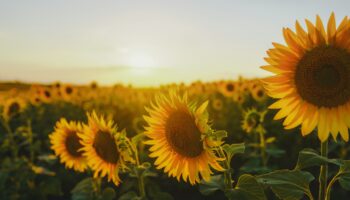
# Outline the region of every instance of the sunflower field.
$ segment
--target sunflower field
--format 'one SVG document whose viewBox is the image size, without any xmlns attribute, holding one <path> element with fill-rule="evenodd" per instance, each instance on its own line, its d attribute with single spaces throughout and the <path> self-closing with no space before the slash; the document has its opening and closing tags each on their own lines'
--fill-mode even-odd
<svg viewBox="0 0 350 200">
<path fill-rule="evenodd" d="M 202 199 L 259 200 L 296 200 L 300 199 L 345 200 L 350 197 L 350 150 L 348 145 L 350 120 L 350 20 L 346 17 L 337 26 L 333 12 L 325 26 L 317 15 L 315 24 L 306 19 L 306 31 L 297 20 L 294 31 L 289 28 L 283 28 L 284 44 L 273 43 L 273 47 L 267 51 L 266 64 L 259 69 L 272 72 L 270 77 L 256 79 L 241 77 L 234 79 L 209 82 L 196 81 L 190 84 L 178 83 L 145 88 L 136 88 L 130 85 L 117 84 L 107 87 L 95 82 L 85 85 L 77 85 L 60 82 L 50 84 L 7 82 L 0 83 L 0 200 L 14 199 L 132 200 L 172 200 L 181 199 L 198 200 Z"/>
</svg>

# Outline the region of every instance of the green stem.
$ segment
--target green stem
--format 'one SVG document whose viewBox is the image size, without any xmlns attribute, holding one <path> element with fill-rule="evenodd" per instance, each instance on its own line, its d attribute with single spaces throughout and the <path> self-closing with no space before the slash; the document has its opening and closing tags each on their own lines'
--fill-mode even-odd
<svg viewBox="0 0 350 200">
<path fill-rule="evenodd" d="M 12 153 L 14 158 L 17 159 L 18 157 L 18 151 L 14 136 L 14 134 L 9 124 L 4 118 L 4 117 L 1 116 L 0 119 L 1 123 L 5 129 L 6 131 L 9 135 L 10 142 Z"/>
<path fill-rule="evenodd" d="M 144 181 L 144 179 L 142 173 L 139 173 L 139 170 L 136 170 L 137 173 L 136 173 L 138 181 L 138 184 L 139 194 L 142 200 L 143 199 L 147 196 L 146 195 Z M 136 162 L 136 168 L 141 167 L 139 158 L 138 153 L 138 151 L 135 145 L 128 139 L 126 140 L 130 147 L 134 153 Z"/>
<path fill-rule="evenodd" d="M 266 148 L 266 144 L 264 134 L 262 131 L 257 131 L 259 132 L 260 140 L 260 152 L 262 159 L 263 166 L 266 167 L 267 165 L 267 161 Z"/>
<path fill-rule="evenodd" d="M 99 197 L 102 193 L 101 188 L 102 180 L 99 176 L 98 178 L 93 178 L 94 182 L 93 180 L 94 185 L 94 189 L 97 197 Z"/>
<path fill-rule="evenodd" d="M 318 200 L 325 200 L 326 198 L 327 183 L 328 169 L 328 165 L 326 164 L 322 164 L 320 168 L 319 181 L 319 193 Z M 327 158 L 328 154 L 328 141 L 324 141 L 326 142 L 321 143 L 321 156 Z"/>
<path fill-rule="evenodd" d="M 139 194 L 142 200 L 143 199 L 146 197 L 146 196 L 144 184 L 144 179 L 141 173 L 139 176 L 138 174 L 138 180 Z"/>
<path fill-rule="evenodd" d="M 232 179 L 230 163 L 229 158 L 228 159 L 224 152 L 221 146 L 220 145 L 218 152 L 220 157 L 225 158 L 224 165 L 225 170 L 224 174 L 225 180 L 225 189 L 228 190 L 232 189 L 232 185 L 233 181 Z"/>
<path fill-rule="evenodd" d="M 29 139 L 28 137 L 29 142 L 30 154 L 30 160 L 33 164 L 35 156 L 35 155 L 33 144 L 33 135 L 31 123 L 31 122 L 30 118 L 29 120 L 27 120 L 28 131 Z"/>
<path fill-rule="evenodd" d="M 334 183 L 338 180 L 339 176 L 340 174 L 341 176 L 341 172 L 338 172 L 331 180 L 328 185 L 326 191 L 326 200 L 330 200 L 331 194 L 331 189 Z"/>
</svg>

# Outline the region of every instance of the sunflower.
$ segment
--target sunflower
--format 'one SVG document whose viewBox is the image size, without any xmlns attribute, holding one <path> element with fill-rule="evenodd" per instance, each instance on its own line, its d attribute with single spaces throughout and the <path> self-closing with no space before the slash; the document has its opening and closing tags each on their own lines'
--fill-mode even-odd
<svg viewBox="0 0 350 200">
<path fill-rule="evenodd" d="M 40 95 L 41 98 L 43 102 L 49 103 L 50 102 L 54 99 L 54 94 L 53 96 L 52 90 L 48 89 L 50 88 L 45 87 L 41 87 L 39 91 Z"/>
<path fill-rule="evenodd" d="M 233 101 L 237 102 L 239 104 L 243 104 L 245 100 L 245 96 L 242 92 L 238 92 L 236 93 L 235 93 L 232 99 L 233 99 Z"/>
<path fill-rule="evenodd" d="M 266 97 L 267 97 L 265 92 L 262 86 L 257 86 L 253 89 L 251 89 L 251 94 L 254 99 L 258 102 L 260 102 L 266 99 Z"/>
<path fill-rule="evenodd" d="M 82 132 L 82 127 L 80 124 L 73 121 L 69 122 L 68 123 L 66 119 L 62 118 L 61 120 L 56 123 L 56 126 L 54 131 L 49 137 L 51 144 L 51 149 L 54 150 L 55 154 L 60 157 L 61 162 L 64 163 L 67 168 L 72 168 L 77 171 L 83 172 L 87 167 L 87 163 L 85 158 L 80 150 L 82 148 L 81 139 L 78 134 Z"/>
<path fill-rule="evenodd" d="M 264 118 L 265 113 L 266 112 L 262 113 L 258 111 L 254 108 L 252 108 L 243 112 L 242 129 L 248 133 L 251 133 L 258 128 L 258 127 L 262 122 L 262 121 Z"/>
<path fill-rule="evenodd" d="M 76 92 L 75 88 L 71 85 L 67 84 L 65 85 L 60 87 L 60 92 L 64 99 L 66 100 L 70 100 Z"/>
<path fill-rule="evenodd" d="M 327 140 L 330 133 L 335 140 L 339 133 L 343 140 L 349 141 L 348 128 L 350 125 L 350 21 L 346 16 L 337 28 L 334 13 L 332 13 L 325 29 L 319 16 L 317 16 L 315 25 L 306 19 L 307 32 L 301 27 L 298 21 L 296 21 L 296 33 L 288 28 L 283 28 L 283 33 L 287 46 L 273 43 L 274 48 L 267 51 L 268 57 L 264 59 L 270 64 L 261 68 L 276 74 L 262 80 L 269 96 L 280 99 L 269 107 L 272 109 L 280 109 L 275 117 L 276 120 L 285 118 L 283 124 L 287 130 L 301 125 L 301 132 L 303 136 L 310 134 L 318 126 L 318 137 L 322 143 Z"/>
<path fill-rule="evenodd" d="M 234 82 L 232 81 L 226 81 L 224 82 L 223 82 L 219 85 L 221 93 L 225 96 L 228 97 L 232 97 L 238 89 L 237 87 L 239 86 Z"/>
<path fill-rule="evenodd" d="M 7 99 L 4 105 L 4 107 L 3 114 L 5 119 L 9 119 L 14 116 L 18 114 L 24 110 L 26 105 L 25 101 L 23 99 L 19 98 L 9 98 L 11 99 Z"/>
<path fill-rule="evenodd" d="M 42 101 L 40 95 L 33 94 L 30 99 L 31 104 L 34 105 L 39 105 Z"/>
<path fill-rule="evenodd" d="M 143 127 L 144 127 L 145 122 L 143 118 L 141 117 L 135 117 L 132 122 L 132 126 L 136 133 L 140 133 L 144 131 Z"/>
<path fill-rule="evenodd" d="M 192 185 L 200 182 L 200 175 L 204 180 L 209 181 L 211 172 L 210 166 L 217 170 L 224 170 L 218 163 L 219 159 L 209 147 L 212 144 L 209 138 L 204 137 L 206 133 L 210 130 L 208 123 L 208 114 L 206 110 L 208 102 L 203 103 L 198 109 L 196 105 L 188 103 L 187 95 L 180 97 L 177 93 L 172 91 L 168 96 L 160 95 L 156 97 L 155 105 L 152 103 L 150 108 L 145 107 L 149 115 L 144 117 L 149 126 L 145 128 L 145 135 L 150 138 L 145 144 L 151 145 L 150 150 L 151 152 L 150 157 L 156 158 L 155 163 L 158 169 L 163 169 L 169 176 L 176 177 L 179 181 L 181 177 L 185 182 L 189 181 Z"/>
<path fill-rule="evenodd" d="M 83 155 L 88 159 L 88 164 L 94 172 L 94 177 L 103 177 L 107 175 L 108 181 L 113 181 L 114 185 L 118 185 L 121 181 L 118 174 L 120 169 L 126 169 L 125 161 L 127 161 L 127 154 L 119 149 L 118 141 L 120 133 L 116 131 L 116 128 L 112 120 L 106 121 L 102 116 L 98 118 L 97 113 L 93 112 L 90 114 L 88 114 L 88 125 L 84 125 L 84 132 L 77 135 L 82 138 L 82 146 Z"/>
<path fill-rule="evenodd" d="M 220 111 L 223 109 L 224 105 L 222 99 L 218 98 L 215 98 L 212 102 L 212 107 L 215 109 L 213 110 Z"/>
</svg>

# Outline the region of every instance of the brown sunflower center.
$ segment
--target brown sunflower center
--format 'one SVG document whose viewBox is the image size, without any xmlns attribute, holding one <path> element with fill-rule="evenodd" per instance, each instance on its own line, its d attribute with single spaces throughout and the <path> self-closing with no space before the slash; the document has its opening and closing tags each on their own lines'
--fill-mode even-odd
<svg viewBox="0 0 350 200">
<path fill-rule="evenodd" d="M 10 103 L 12 104 L 10 105 L 8 110 L 8 114 L 11 115 L 18 113 L 20 110 L 20 106 L 18 102 L 12 102 L 14 103 Z"/>
<path fill-rule="evenodd" d="M 44 93 L 45 97 L 50 98 L 51 97 L 51 93 L 49 91 L 45 90 Z"/>
<path fill-rule="evenodd" d="M 234 91 L 234 85 L 232 83 L 228 83 L 226 86 L 227 91 L 231 92 Z"/>
<path fill-rule="evenodd" d="M 69 94 L 70 94 L 74 91 L 73 90 L 71 87 L 67 87 L 66 89 L 66 93 Z"/>
<path fill-rule="evenodd" d="M 71 156 L 76 157 L 80 157 L 82 156 L 82 152 L 81 151 L 77 151 L 83 146 L 80 144 L 80 140 L 76 133 L 77 132 L 70 132 L 67 137 L 65 141 L 65 145 L 68 152 Z"/>
<path fill-rule="evenodd" d="M 299 62 L 296 68 L 295 79 L 295 85 L 300 96 L 305 100 L 319 107 L 335 107 L 344 104 L 350 100 L 350 53 L 343 49 L 331 46 L 323 46 L 314 48 L 310 51 L 306 52 Z"/>
<path fill-rule="evenodd" d="M 195 157 L 201 154 L 203 150 L 203 145 L 201 141 L 201 133 L 196 124 L 193 116 L 189 112 L 178 110 L 172 113 L 171 113 L 169 117 L 166 122 L 165 133 L 166 131 L 166 138 L 169 143 L 176 152 L 184 156 L 189 157 Z"/>
<path fill-rule="evenodd" d="M 258 125 L 260 121 L 260 115 L 257 113 L 254 112 L 250 114 L 249 115 L 247 119 L 247 125 L 251 128 L 256 128 Z"/>
<path fill-rule="evenodd" d="M 112 135 L 108 132 L 99 131 L 96 135 L 93 145 L 94 148 L 99 157 L 105 161 L 109 163 L 116 164 L 118 161 L 119 157 L 119 153 L 114 139 Z"/>
</svg>

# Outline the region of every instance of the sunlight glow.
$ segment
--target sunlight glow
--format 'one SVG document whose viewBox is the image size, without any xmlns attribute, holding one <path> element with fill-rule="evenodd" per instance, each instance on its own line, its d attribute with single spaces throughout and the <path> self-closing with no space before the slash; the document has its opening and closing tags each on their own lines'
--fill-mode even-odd
<svg viewBox="0 0 350 200">
<path fill-rule="evenodd" d="M 155 66 L 155 62 L 153 58 L 151 56 L 144 54 L 132 54 L 134 55 L 130 55 L 128 64 L 130 67 L 137 68 L 146 68 L 153 67 Z"/>
</svg>

